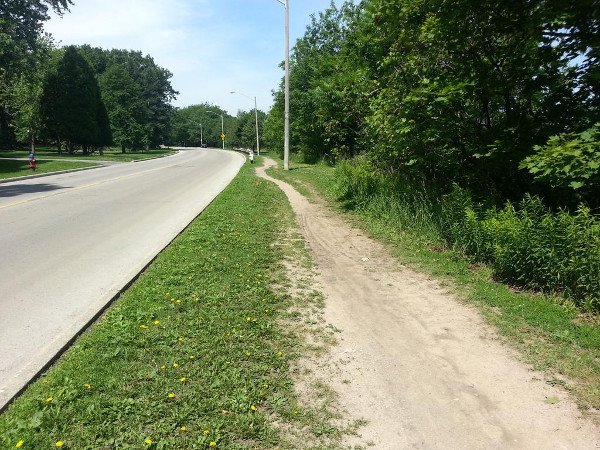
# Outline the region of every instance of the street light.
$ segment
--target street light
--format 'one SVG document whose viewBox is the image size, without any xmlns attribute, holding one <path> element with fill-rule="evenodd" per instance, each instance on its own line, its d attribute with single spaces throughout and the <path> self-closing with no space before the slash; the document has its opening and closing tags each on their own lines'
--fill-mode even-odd
<svg viewBox="0 0 600 450">
<path fill-rule="evenodd" d="M 257 153 L 259 157 L 260 155 L 259 132 L 258 123 L 257 106 L 256 97 L 256 95 L 253 100 L 254 100 L 255 108 L 255 116 L 256 136 L 256 141 Z M 251 100 L 252 100 L 252 98 L 238 91 L 231 91 L 231 94 L 237 93 Z"/>
<path fill-rule="evenodd" d="M 221 133 L 222 141 L 223 143 L 222 148 L 225 149 L 224 144 L 225 141 L 224 136 L 224 123 L 223 114 L 218 113 L 218 112 L 210 110 L 206 110 L 206 112 L 212 113 L 220 116 L 221 117 L 222 129 L 222 135 Z"/>
<path fill-rule="evenodd" d="M 290 134 L 289 123 L 289 0 L 276 0 L 284 6 L 285 10 L 285 100 L 284 123 L 284 170 L 289 170 L 289 138 Z"/>
</svg>

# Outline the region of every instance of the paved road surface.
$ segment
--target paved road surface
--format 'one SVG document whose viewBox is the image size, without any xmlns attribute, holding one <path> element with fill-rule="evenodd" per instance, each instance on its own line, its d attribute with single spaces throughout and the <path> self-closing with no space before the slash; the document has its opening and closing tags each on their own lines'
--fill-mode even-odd
<svg viewBox="0 0 600 450">
<path fill-rule="evenodd" d="M 214 150 L 198 149 L 181 152 L 172 156 L 148 161 L 109 166 L 86 171 L 0 184 L 0 408 L 68 342 L 96 313 L 196 216 L 203 210 L 237 173 L 245 159 L 239 154 Z"/>
</svg>

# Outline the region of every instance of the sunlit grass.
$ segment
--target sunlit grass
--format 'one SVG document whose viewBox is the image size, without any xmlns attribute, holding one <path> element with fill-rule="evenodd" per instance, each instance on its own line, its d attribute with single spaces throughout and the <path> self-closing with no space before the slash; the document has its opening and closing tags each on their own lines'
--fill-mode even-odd
<svg viewBox="0 0 600 450">
<path fill-rule="evenodd" d="M 60 360 L 56 365 L 28 388 L 0 418 L 0 448 L 14 448 L 20 441 L 23 448 L 51 448 L 61 441 L 65 448 L 225 448 L 229 449 L 266 448 L 289 448 L 273 421 L 317 429 L 309 411 L 297 404 L 288 367 L 290 362 L 301 350 L 300 341 L 281 327 L 281 319 L 286 316 L 289 302 L 278 287 L 284 281 L 279 264 L 284 250 L 273 244 L 291 224 L 292 214 L 282 192 L 272 184 L 256 178 L 247 164 L 240 174 L 206 211 L 166 250 L 138 280 Z"/>
</svg>

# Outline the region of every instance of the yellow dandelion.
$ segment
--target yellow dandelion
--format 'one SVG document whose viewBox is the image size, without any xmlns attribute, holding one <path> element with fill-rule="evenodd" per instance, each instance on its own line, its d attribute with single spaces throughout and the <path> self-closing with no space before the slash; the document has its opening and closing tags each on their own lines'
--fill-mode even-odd
<svg viewBox="0 0 600 450">
<path fill-rule="evenodd" d="M 175 368 L 178 367 L 178 363 L 173 363 L 173 367 Z"/>
<path fill-rule="evenodd" d="M 175 301 L 175 298 L 171 298 L 170 301 L 173 302 Z"/>
<path fill-rule="evenodd" d="M 215 447 L 217 446 L 216 442 L 212 441 L 211 441 L 209 445 L 211 447 Z"/>
<path fill-rule="evenodd" d="M 47 383 L 48 382 L 45 378 L 43 381 L 43 383 Z"/>
<path fill-rule="evenodd" d="M 57 447 L 62 447 L 64 444 L 64 442 L 62 441 L 57 441 L 55 445 Z"/>
<path fill-rule="evenodd" d="M 153 443 L 153 442 L 152 440 L 148 438 L 148 439 L 145 440 L 145 443 L 149 445 Z"/>
<path fill-rule="evenodd" d="M 161 369 L 165 370 L 163 369 L 166 369 L 166 367 L 167 366 L 163 365 L 162 364 Z"/>
<path fill-rule="evenodd" d="M 168 296 L 171 294 L 168 292 L 164 295 Z"/>
<path fill-rule="evenodd" d="M 251 320 L 251 317 L 247 316 L 249 317 L 246 317 L 246 320 L 249 321 Z"/>
<path fill-rule="evenodd" d="M 149 328 L 145 325 L 140 325 L 140 328 L 144 329 Z"/>
<path fill-rule="evenodd" d="M 191 280 L 193 278 L 190 276 L 189 275 L 188 280 Z"/>
<path fill-rule="evenodd" d="M 208 435 L 210 434 L 210 430 L 207 429 L 203 431 L 204 435 Z"/>
<path fill-rule="evenodd" d="M 46 402 L 52 402 L 53 401 L 53 397 L 48 397 L 46 400 Z"/>
<path fill-rule="evenodd" d="M 181 341 L 179 342 L 183 341 L 183 338 L 179 337 L 181 338 L 178 338 L 178 341 Z"/>
<path fill-rule="evenodd" d="M 257 408 L 253 405 L 252 404 L 250 408 L 252 411 L 256 411 Z"/>
<path fill-rule="evenodd" d="M 187 378 L 184 377 L 180 378 L 181 383 L 182 382 L 185 382 L 187 380 L 185 379 Z"/>
<path fill-rule="evenodd" d="M 182 431 L 186 431 L 186 427 L 184 426 L 183 426 L 179 429 Z"/>
<path fill-rule="evenodd" d="M 181 301 L 179 298 L 177 301 L 176 299 L 176 303 L 181 303 Z"/>
<path fill-rule="evenodd" d="M 159 320 L 155 320 L 153 323 L 155 324 L 153 325 L 158 325 L 160 323 Z"/>
<path fill-rule="evenodd" d="M 173 393 L 169 393 L 168 396 L 170 398 L 174 398 L 175 396 L 175 394 Z"/>
<path fill-rule="evenodd" d="M 91 385 L 90 384 L 86 384 L 84 385 L 86 389 L 90 390 L 91 389 Z"/>
<path fill-rule="evenodd" d="M 270 386 L 267 384 L 263 384 L 264 389 L 265 388 L 268 388 Z"/>
<path fill-rule="evenodd" d="M 280 350 L 277 354 L 278 356 L 282 356 L 282 352 Z"/>
<path fill-rule="evenodd" d="M 16 443 L 15 448 L 18 448 L 22 446 L 24 442 L 25 441 L 21 440 L 20 441 Z"/>
<path fill-rule="evenodd" d="M 250 352 L 246 352 L 246 356 L 250 356 L 252 354 Z"/>
</svg>

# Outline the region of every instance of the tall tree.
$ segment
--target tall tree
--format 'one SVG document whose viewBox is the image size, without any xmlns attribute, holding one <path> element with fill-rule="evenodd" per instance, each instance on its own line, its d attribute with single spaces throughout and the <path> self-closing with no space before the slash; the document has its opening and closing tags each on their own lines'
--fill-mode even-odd
<svg viewBox="0 0 600 450">
<path fill-rule="evenodd" d="M 101 98 L 98 82 L 92 69 L 88 63 L 78 52 L 74 45 L 66 48 L 63 56 L 58 63 L 56 68 L 45 79 L 41 103 L 41 112 L 48 133 L 56 140 L 60 151 L 61 142 L 66 143 L 69 152 L 73 152 L 78 145 L 82 146 L 85 153 L 91 148 L 110 144 L 110 132 L 106 109 Z"/>
</svg>

